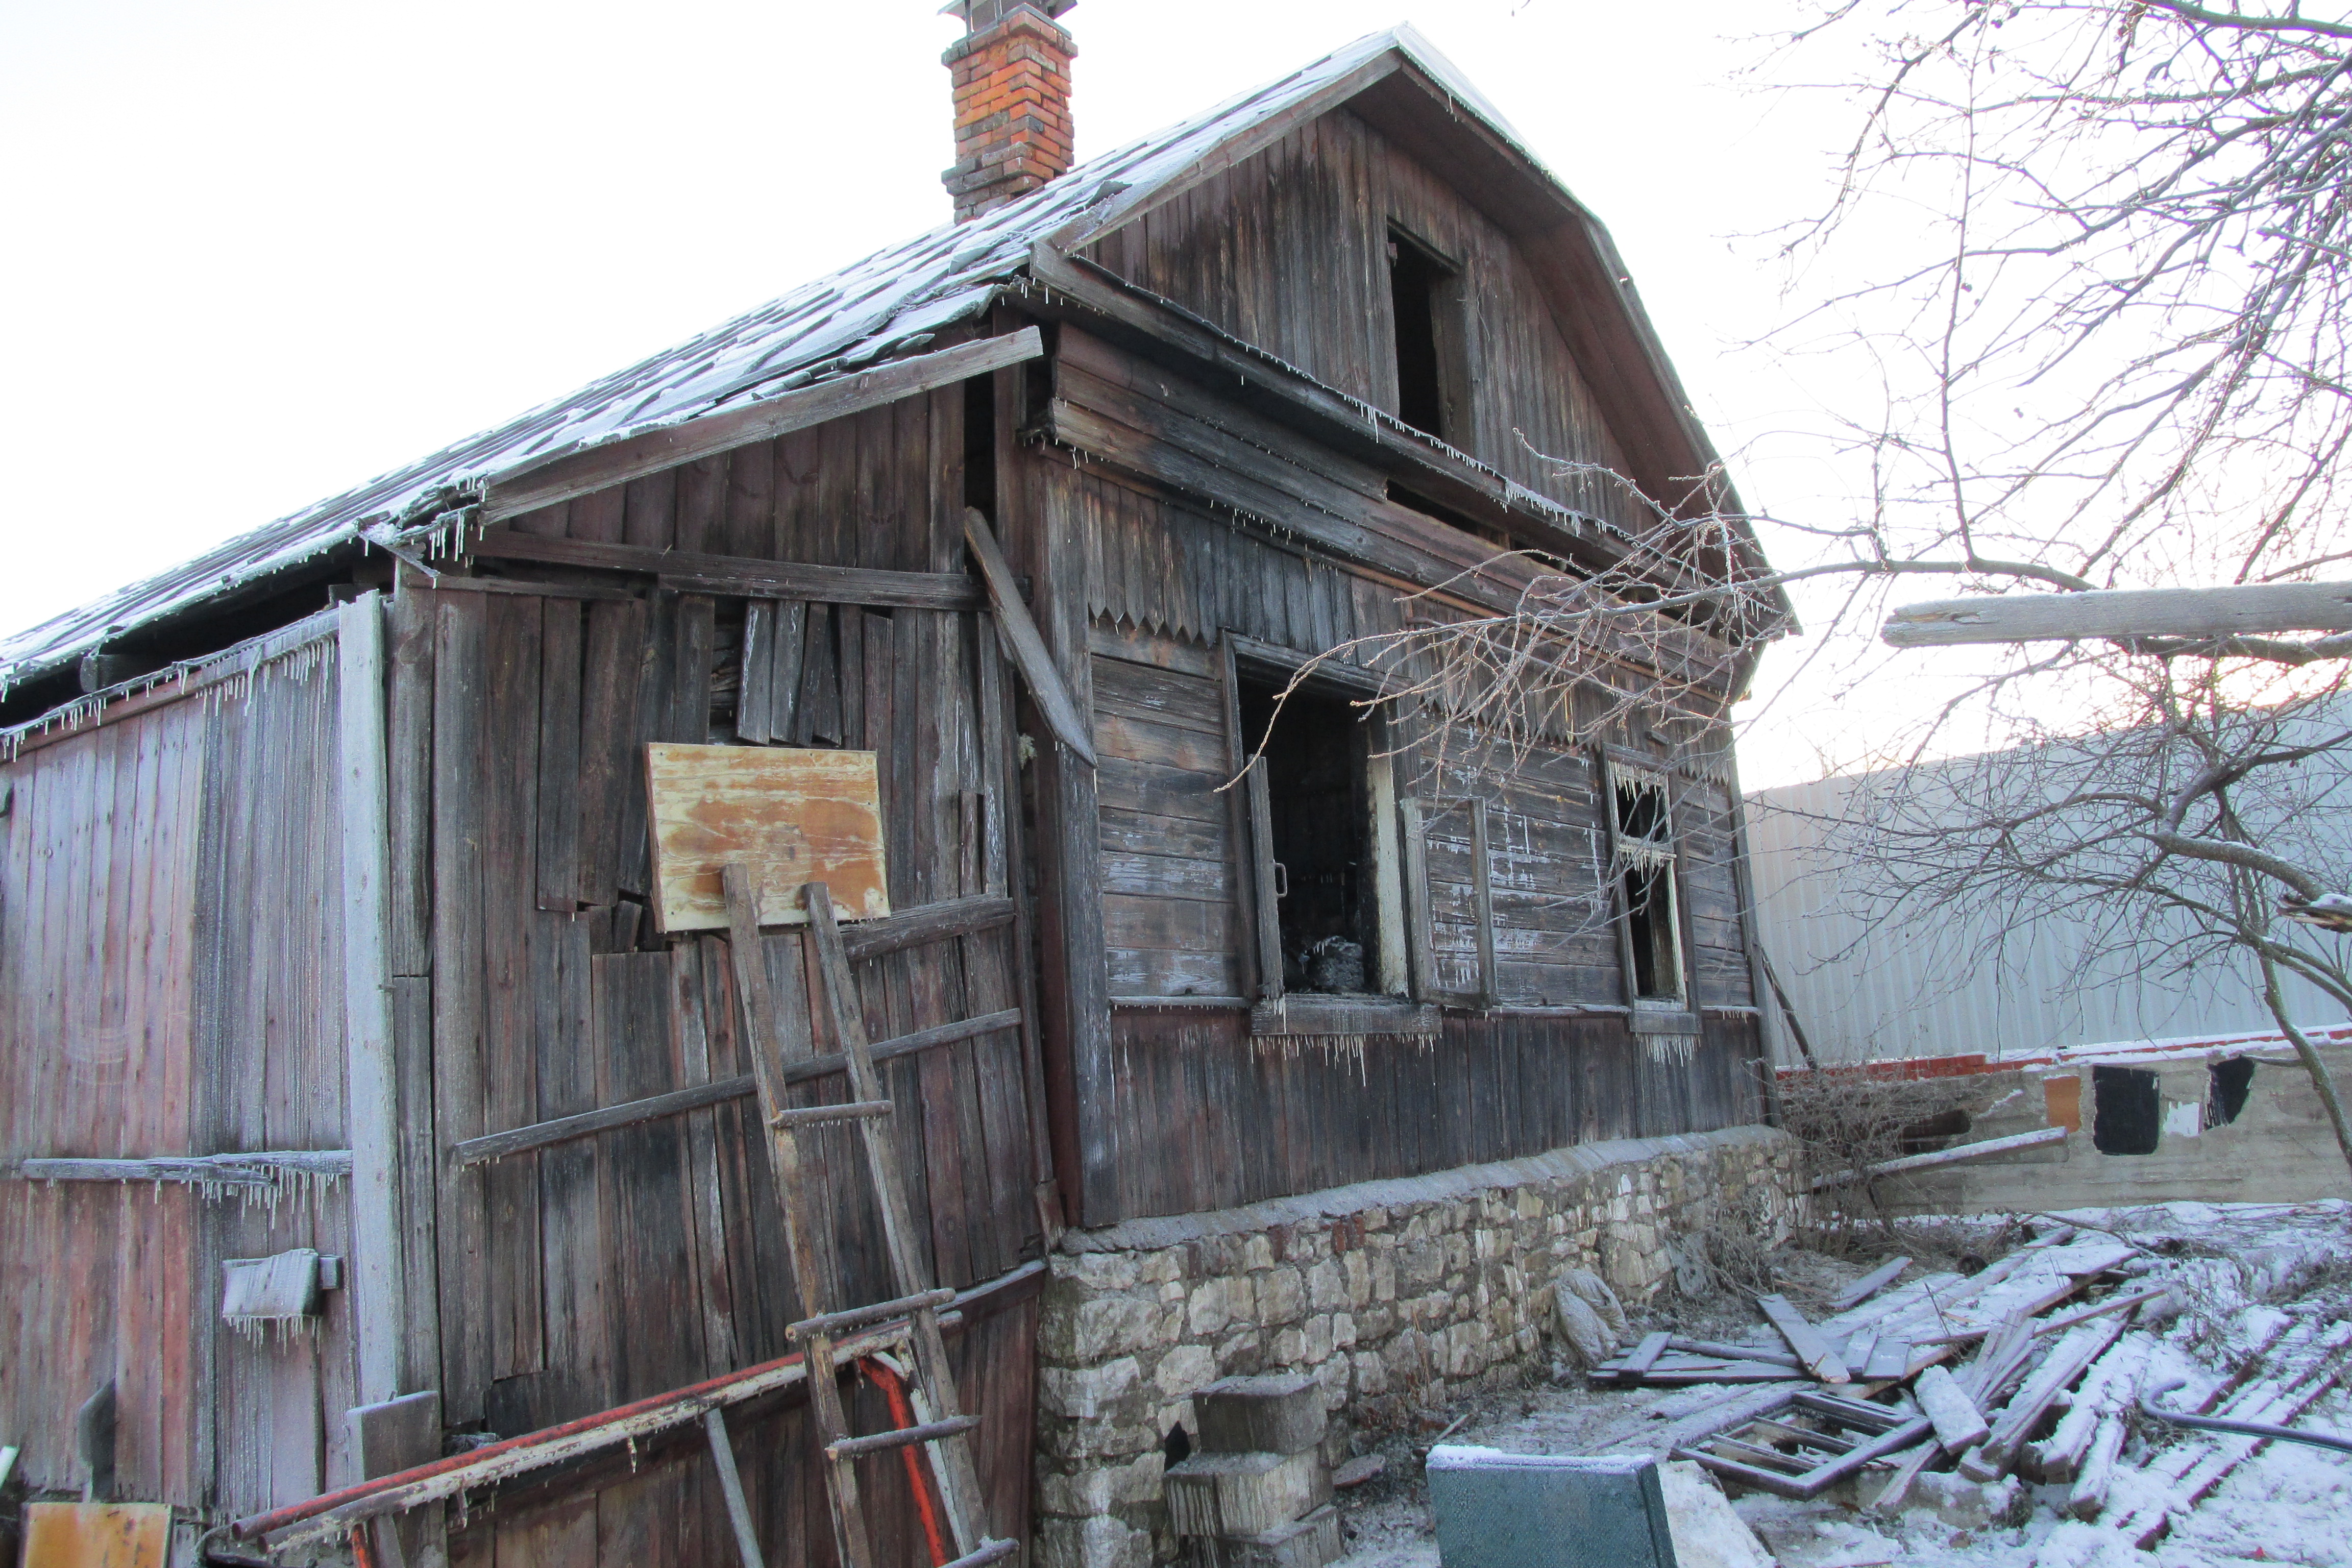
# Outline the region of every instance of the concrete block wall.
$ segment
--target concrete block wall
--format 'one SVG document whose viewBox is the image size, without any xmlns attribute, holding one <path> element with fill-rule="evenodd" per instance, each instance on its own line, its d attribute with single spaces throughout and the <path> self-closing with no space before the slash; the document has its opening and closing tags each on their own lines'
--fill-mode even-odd
<svg viewBox="0 0 2352 1568">
<path fill-rule="evenodd" d="M 1674 1241 L 1717 1220 L 1784 1231 L 1797 1210 L 1794 1144 L 1770 1129 L 1741 1128 L 1708 1134 L 1595 1143 L 1422 1177 L 1364 1184 L 1216 1213 L 1141 1220 L 1066 1236 L 1052 1261 L 1041 1322 L 1038 1557 L 1042 1568 L 1139 1568 L 1177 1555 L 1160 1490 L 1171 1428 L 1196 1434 L 1191 1395 L 1220 1376 L 1280 1371 L 1310 1372 L 1340 1427 L 1377 1431 L 1458 1393 L 1507 1385 L 1550 1364 L 1551 1282 L 1571 1266 L 1600 1271 L 1629 1303 L 1647 1300 L 1672 1274 Z"/>
</svg>

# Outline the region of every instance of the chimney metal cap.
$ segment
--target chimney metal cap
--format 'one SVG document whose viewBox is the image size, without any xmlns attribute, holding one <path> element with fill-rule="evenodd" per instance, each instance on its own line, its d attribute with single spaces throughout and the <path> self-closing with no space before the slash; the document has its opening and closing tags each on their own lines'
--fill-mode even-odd
<svg viewBox="0 0 2352 1568">
<path fill-rule="evenodd" d="M 953 15 L 965 20 L 969 32 L 975 34 L 997 26 L 1014 10 L 1026 8 L 1040 12 L 1049 20 L 1056 18 L 1075 6 L 1078 0 L 950 0 L 940 7 L 939 15 Z"/>
</svg>

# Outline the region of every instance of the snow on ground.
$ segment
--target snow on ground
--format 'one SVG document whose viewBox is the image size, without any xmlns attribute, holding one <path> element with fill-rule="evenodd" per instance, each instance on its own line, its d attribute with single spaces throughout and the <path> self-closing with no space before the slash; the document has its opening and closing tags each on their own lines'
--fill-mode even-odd
<svg viewBox="0 0 2352 1568">
<path fill-rule="evenodd" d="M 1880 1563 L 1934 1568 L 2201 1568 L 2267 1563 L 2352 1568 L 2352 1455 L 2274 1442 L 2236 1470 L 2149 1552 L 2137 1551 L 2108 1522 L 2087 1523 L 2063 1518 L 2065 1487 L 2021 1486 L 2009 1521 L 1958 1526 L 1917 1507 L 1884 1520 L 1834 1496 L 1801 1504 L 1754 1493 L 1737 1500 L 1735 1509 L 1783 1568 L 1868 1568 Z M 2173 1204 L 2044 1216 L 2116 1235 L 2147 1249 L 2154 1277 L 2178 1284 L 2189 1309 L 2163 1332 L 2161 1373 L 2188 1379 L 2166 1402 L 2184 1406 L 2220 1384 L 2289 1318 L 2352 1318 L 2352 1205 L 2330 1202 L 2305 1205 Z M 1549 1382 L 1423 1413 L 1417 1430 L 1391 1436 L 1379 1448 L 1390 1461 L 1384 1476 L 1342 1499 L 1347 1568 L 1437 1568 L 1439 1559 L 1420 1458 L 1434 1441 L 1481 1445 L 1512 1452 L 1573 1454 L 1665 1451 L 1710 1429 L 1749 1391 L 1735 1388 L 1597 1390 L 1561 1366 Z M 1923 1222 L 1902 1235 L 1901 1250 L 1982 1265 L 2023 1237 L 2013 1226 L 1976 1220 Z M 1878 1261 L 1786 1249 L 1770 1259 L 1780 1286 L 1809 1310 Z M 1663 1303 L 1636 1324 L 1709 1338 L 1741 1336 L 1761 1321 L 1735 1298 Z M 2338 1387 L 2293 1425 L 2352 1435 L 2352 1394 Z M 2134 1467 L 2177 1438 L 2164 1428 L 2133 1436 L 2122 1460 Z M 2130 1489 L 2119 1477 L 2118 1503 Z"/>
</svg>

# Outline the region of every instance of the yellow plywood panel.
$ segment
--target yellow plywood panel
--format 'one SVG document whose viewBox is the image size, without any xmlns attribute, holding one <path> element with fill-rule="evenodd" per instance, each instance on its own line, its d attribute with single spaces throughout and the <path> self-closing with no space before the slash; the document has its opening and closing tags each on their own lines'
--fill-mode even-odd
<svg viewBox="0 0 2352 1568">
<path fill-rule="evenodd" d="M 24 1568 L 165 1568 L 172 1511 L 163 1504 L 31 1503 L 25 1506 Z"/>
<path fill-rule="evenodd" d="M 876 754 L 870 752 L 653 743 L 646 750 L 657 923 L 665 932 L 726 927 L 721 873 L 727 863 L 748 864 L 761 895 L 761 925 L 804 922 L 797 889 L 812 881 L 824 881 L 842 919 L 874 918 L 889 914 Z"/>
</svg>

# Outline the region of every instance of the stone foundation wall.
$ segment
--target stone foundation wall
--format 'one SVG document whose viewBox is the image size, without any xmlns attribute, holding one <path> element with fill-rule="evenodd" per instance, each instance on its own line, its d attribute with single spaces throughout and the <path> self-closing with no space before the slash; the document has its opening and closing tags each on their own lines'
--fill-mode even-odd
<svg viewBox="0 0 2352 1568">
<path fill-rule="evenodd" d="M 1512 1384 L 1550 1363 L 1551 1281 L 1571 1266 L 1599 1271 L 1630 1304 L 1650 1298 L 1675 1270 L 1678 1238 L 1717 1222 L 1783 1234 L 1795 1211 L 1794 1145 L 1783 1134 L 1758 1127 L 1696 1135 L 1601 1142 L 1423 1177 L 1369 1183 L 1215 1213 L 1134 1221 L 1062 1237 L 1041 1317 L 1038 1553 L 1041 1568 L 1138 1568 L 1178 1554 L 1160 1492 L 1171 1428 L 1194 1433 L 1192 1394 L 1223 1375 L 1297 1370 L 1315 1374 L 1339 1434 L 1391 1426 L 1456 1392 Z"/>
</svg>

